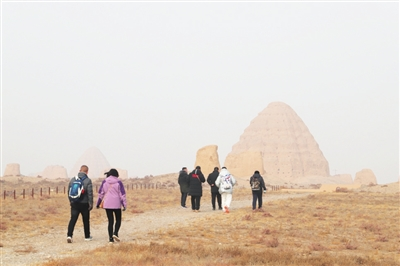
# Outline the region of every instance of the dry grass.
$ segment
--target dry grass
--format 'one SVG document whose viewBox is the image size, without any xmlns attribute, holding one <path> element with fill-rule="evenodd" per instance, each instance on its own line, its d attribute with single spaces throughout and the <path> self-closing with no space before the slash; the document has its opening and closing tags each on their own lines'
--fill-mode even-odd
<svg viewBox="0 0 400 266">
<path fill-rule="evenodd" d="M 265 212 L 252 212 L 250 207 L 234 211 L 229 214 L 218 214 L 194 221 L 184 227 L 150 233 L 142 238 L 153 239 L 147 246 L 133 243 L 122 243 L 108 247 L 105 253 L 103 248 L 83 253 L 79 258 L 68 258 L 51 261 L 44 265 L 74 265 L 86 261 L 93 265 L 257 265 L 399 265 L 400 260 L 399 213 L 398 196 L 393 194 L 351 193 L 315 194 L 308 197 L 264 203 Z M 140 196 L 136 200 L 153 201 L 153 204 L 160 204 L 157 200 L 146 195 Z M 177 200 L 172 194 L 163 201 Z M 149 207 L 142 207 L 145 202 L 139 203 L 144 212 Z M 240 195 L 239 190 L 236 196 Z"/>
</svg>

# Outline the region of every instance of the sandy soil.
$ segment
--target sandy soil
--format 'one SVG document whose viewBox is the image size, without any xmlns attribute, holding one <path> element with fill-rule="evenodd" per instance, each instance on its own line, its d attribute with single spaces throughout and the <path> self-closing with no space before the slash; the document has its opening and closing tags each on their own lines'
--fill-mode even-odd
<svg viewBox="0 0 400 266">
<path fill-rule="evenodd" d="M 91 226 L 92 241 L 84 241 L 83 227 L 80 218 L 75 228 L 73 243 L 69 245 L 66 240 L 66 227 L 57 227 L 50 229 L 49 233 L 37 236 L 32 233 L 24 234 L 20 232 L 6 232 L 2 241 L 4 247 L 1 248 L 1 265 L 28 265 L 39 264 L 51 259 L 61 258 L 71 256 L 75 253 L 85 250 L 89 250 L 108 245 L 108 238 L 106 216 L 104 213 L 104 223 Z M 121 241 L 145 244 L 151 240 L 148 234 L 157 230 L 178 227 L 192 220 L 206 217 L 212 215 L 223 215 L 222 211 L 212 211 L 210 204 L 204 203 L 199 213 L 192 212 L 191 209 L 184 209 L 180 207 L 166 208 L 154 211 L 147 212 L 126 218 L 123 213 L 123 219 L 120 234 Z M 264 196 L 264 202 L 307 196 L 310 193 L 291 194 L 268 194 Z M 250 207 L 251 203 L 251 199 L 236 201 L 233 196 L 233 201 L 231 205 L 231 212 L 239 208 Z M 97 209 L 93 211 L 105 211 Z"/>
</svg>

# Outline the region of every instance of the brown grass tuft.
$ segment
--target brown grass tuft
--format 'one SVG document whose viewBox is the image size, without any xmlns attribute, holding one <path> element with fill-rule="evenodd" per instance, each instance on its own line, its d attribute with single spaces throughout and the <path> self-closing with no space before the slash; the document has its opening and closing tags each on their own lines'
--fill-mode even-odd
<svg viewBox="0 0 400 266">
<path fill-rule="evenodd" d="M 266 242 L 266 246 L 269 247 L 270 247 L 274 248 L 279 246 L 279 242 L 277 238 L 275 237 L 271 238 L 273 239 L 268 239 Z"/>
</svg>

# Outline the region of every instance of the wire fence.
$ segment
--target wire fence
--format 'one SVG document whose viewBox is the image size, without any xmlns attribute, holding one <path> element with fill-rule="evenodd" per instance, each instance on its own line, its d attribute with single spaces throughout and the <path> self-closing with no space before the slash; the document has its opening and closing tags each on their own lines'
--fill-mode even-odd
<svg viewBox="0 0 400 266">
<path fill-rule="evenodd" d="M 68 188 L 65 186 L 57 187 L 52 187 L 24 189 L 4 190 L 2 199 L 8 199 L 6 198 L 14 199 L 23 198 L 21 199 L 32 198 L 32 199 L 46 196 L 64 194 L 68 193 Z M 134 184 L 128 184 L 124 185 L 126 190 L 144 190 L 176 188 L 180 186 L 168 186 L 164 184 L 158 183 L 138 183 Z M 279 191 L 282 187 L 278 185 L 267 186 L 273 191 Z M 97 194 L 99 187 L 98 185 L 94 185 L 94 193 Z"/>
<path fill-rule="evenodd" d="M 4 200 L 8 198 L 14 199 L 23 198 L 21 199 L 30 198 L 35 198 L 39 197 L 55 195 L 64 194 L 68 193 L 68 188 L 65 186 L 57 187 L 52 187 L 24 189 L 4 190 L 2 199 L 3 198 Z M 141 184 L 128 184 L 124 186 L 126 190 L 135 190 L 164 189 L 168 188 L 168 187 L 159 183 L 151 183 Z M 94 189 L 94 193 L 98 193 L 99 186 L 95 184 Z"/>
</svg>

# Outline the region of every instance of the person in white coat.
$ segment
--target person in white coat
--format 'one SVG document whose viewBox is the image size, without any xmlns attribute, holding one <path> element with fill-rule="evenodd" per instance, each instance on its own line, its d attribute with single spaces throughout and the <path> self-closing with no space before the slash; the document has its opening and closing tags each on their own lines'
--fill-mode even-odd
<svg viewBox="0 0 400 266">
<path fill-rule="evenodd" d="M 236 183 L 236 181 L 234 177 L 230 174 L 226 167 L 222 167 L 222 168 L 216 181 L 215 180 L 215 184 L 219 189 L 219 193 L 221 194 L 223 210 L 225 213 L 229 213 L 229 210 L 232 199 L 233 188 Z"/>
</svg>

